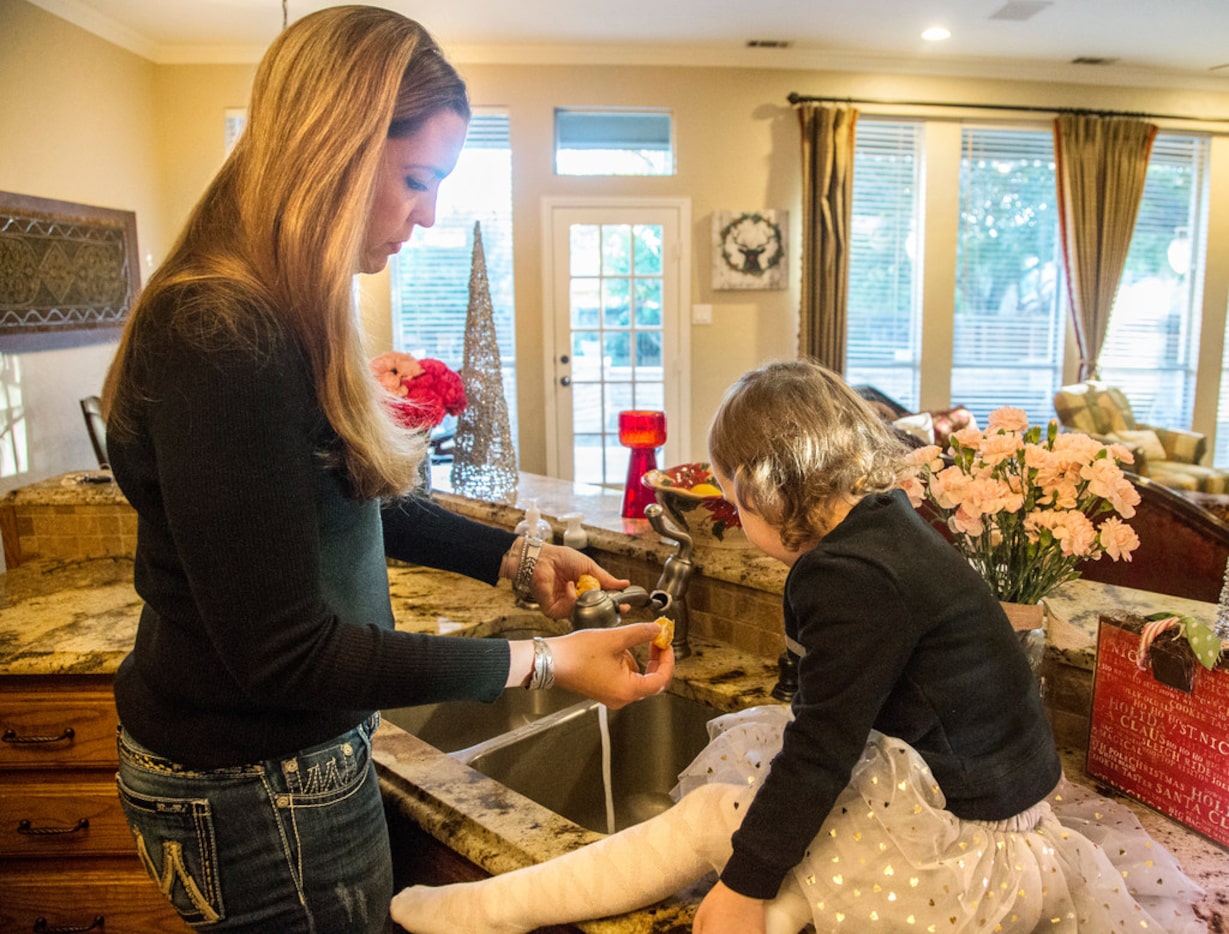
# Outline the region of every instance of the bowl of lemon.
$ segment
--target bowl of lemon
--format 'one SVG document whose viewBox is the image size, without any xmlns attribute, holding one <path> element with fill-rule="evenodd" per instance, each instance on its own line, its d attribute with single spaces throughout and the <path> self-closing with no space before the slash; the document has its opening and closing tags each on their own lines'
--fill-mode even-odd
<svg viewBox="0 0 1229 934">
<path fill-rule="evenodd" d="M 735 548 L 748 548 L 750 544 L 743 533 L 737 511 L 733 505 L 723 497 L 721 489 L 717 486 L 709 464 L 704 462 L 693 462 L 658 470 L 650 470 L 643 475 L 642 483 L 653 491 L 658 502 L 672 521 L 690 535 L 696 546 Z"/>
</svg>

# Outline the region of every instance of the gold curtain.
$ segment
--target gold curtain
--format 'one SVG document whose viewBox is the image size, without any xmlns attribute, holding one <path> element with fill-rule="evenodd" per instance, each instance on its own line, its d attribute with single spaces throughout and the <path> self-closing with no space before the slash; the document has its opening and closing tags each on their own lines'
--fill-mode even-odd
<svg viewBox="0 0 1229 934">
<path fill-rule="evenodd" d="M 1157 126 L 1136 119 L 1080 114 L 1063 114 L 1054 121 L 1057 190 L 1063 256 L 1080 359 L 1079 380 L 1098 376 L 1098 359 L 1128 251 L 1144 187 L 1149 158 Z"/>
<path fill-rule="evenodd" d="M 799 344 L 800 356 L 811 357 L 838 373 L 844 372 L 847 319 L 849 226 L 851 213 L 855 127 L 858 111 L 850 107 L 816 103 L 799 104 L 803 164 L 802 269 Z"/>
</svg>

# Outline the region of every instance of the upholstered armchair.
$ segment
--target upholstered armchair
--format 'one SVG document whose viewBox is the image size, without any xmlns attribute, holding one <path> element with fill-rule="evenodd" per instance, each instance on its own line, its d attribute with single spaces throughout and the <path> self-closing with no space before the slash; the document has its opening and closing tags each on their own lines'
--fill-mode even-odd
<svg viewBox="0 0 1229 934">
<path fill-rule="evenodd" d="M 1136 422 L 1129 402 L 1121 390 L 1099 381 L 1088 381 L 1063 387 L 1054 395 L 1054 407 L 1060 423 L 1066 428 L 1086 433 L 1103 441 L 1120 443 L 1132 451 L 1135 461 L 1131 471 L 1178 491 L 1214 493 L 1229 492 L 1229 471 L 1223 471 L 1200 464 L 1207 450 L 1207 438 L 1202 434 L 1186 430 L 1162 428 Z"/>
</svg>

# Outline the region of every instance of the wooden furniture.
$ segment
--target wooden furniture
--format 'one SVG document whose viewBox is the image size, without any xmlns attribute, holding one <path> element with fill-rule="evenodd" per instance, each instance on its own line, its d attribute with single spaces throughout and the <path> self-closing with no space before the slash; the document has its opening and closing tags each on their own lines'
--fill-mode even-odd
<svg viewBox="0 0 1229 934">
<path fill-rule="evenodd" d="M 0 932 L 105 932 L 109 934 L 146 934 L 189 930 L 150 880 L 138 858 L 115 788 L 117 715 L 114 708 L 110 676 L 0 676 Z"/>
<path fill-rule="evenodd" d="M 100 397 L 95 395 L 80 399 L 80 405 L 92 447 L 99 465 L 100 469 L 109 469 L 109 458 L 106 448 L 106 427 L 105 420 L 102 410 Z"/>
<path fill-rule="evenodd" d="M 1141 498 L 1134 517 L 1127 520 L 1141 541 L 1130 562 L 1113 562 L 1107 557 L 1079 565 L 1083 579 L 1214 603 L 1219 600 L 1229 555 L 1229 522 L 1165 485 L 1143 477 L 1128 475 L 1139 491 Z"/>
</svg>

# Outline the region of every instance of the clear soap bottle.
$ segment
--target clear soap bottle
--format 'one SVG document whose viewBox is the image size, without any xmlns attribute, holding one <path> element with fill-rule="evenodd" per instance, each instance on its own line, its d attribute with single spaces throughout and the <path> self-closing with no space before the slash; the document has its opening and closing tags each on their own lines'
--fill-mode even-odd
<svg viewBox="0 0 1229 934">
<path fill-rule="evenodd" d="M 514 534 L 535 537 L 545 542 L 552 542 L 553 530 L 549 522 L 542 518 L 536 499 L 529 499 L 527 503 L 525 516 L 517 525 L 514 530 Z"/>
</svg>

